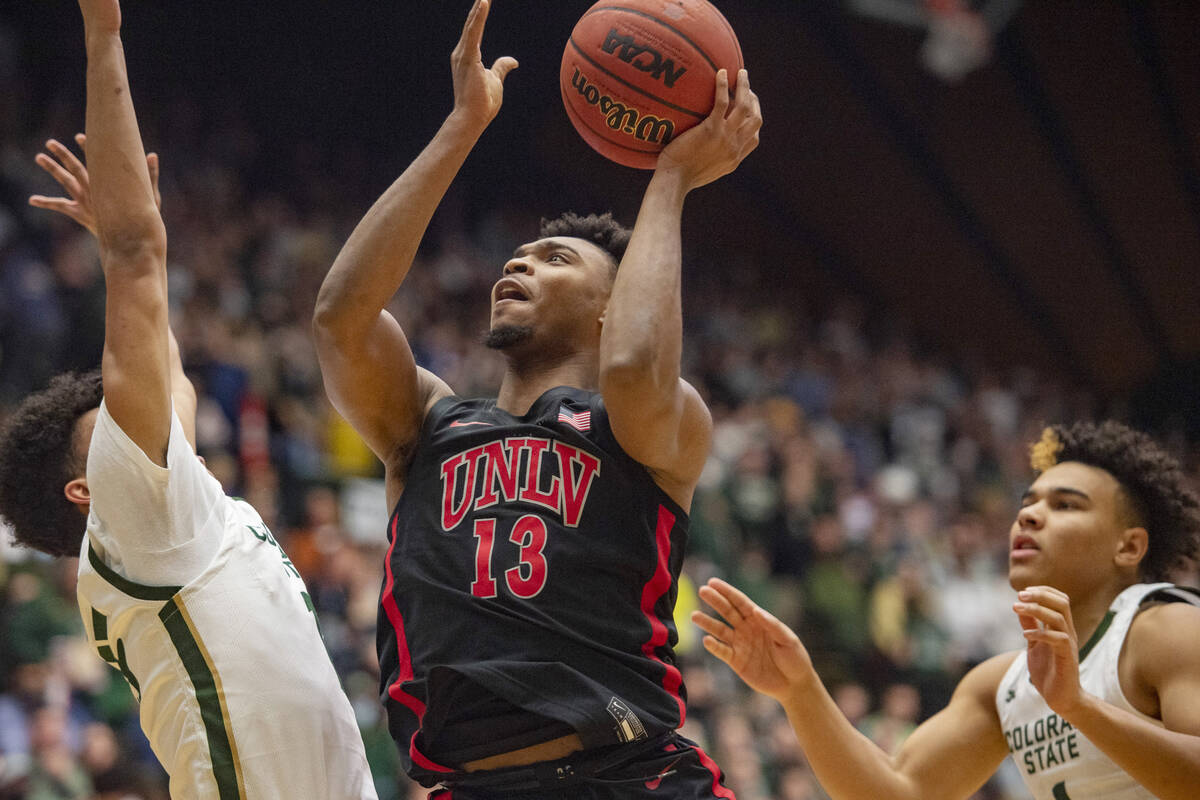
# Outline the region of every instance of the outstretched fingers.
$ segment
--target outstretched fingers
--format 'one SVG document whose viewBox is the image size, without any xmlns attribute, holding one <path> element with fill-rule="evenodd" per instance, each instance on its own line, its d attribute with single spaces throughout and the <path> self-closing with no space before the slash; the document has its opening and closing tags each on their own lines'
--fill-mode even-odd
<svg viewBox="0 0 1200 800">
<path fill-rule="evenodd" d="M 711 635 L 707 635 L 701 640 L 704 646 L 711 654 L 732 667 L 734 666 L 735 653 L 733 647 L 725 642 Z"/>
<path fill-rule="evenodd" d="M 715 611 L 733 627 L 737 627 L 744 620 L 745 615 L 739 611 L 726 592 L 728 590 L 737 591 L 723 582 L 713 583 L 720 579 L 710 579 L 709 583 L 699 588 L 698 593 L 701 599 Z"/>
<path fill-rule="evenodd" d="M 52 138 L 46 144 L 46 148 L 54 157 L 41 152 L 35 156 L 35 163 L 46 172 L 73 198 L 79 199 L 87 194 L 88 186 L 88 178 L 86 170 L 72 152 Z"/>
<path fill-rule="evenodd" d="M 693 611 L 690 618 L 698 627 L 706 633 L 722 641 L 728 642 L 732 639 L 734 632 L 733 628 L 722 621 L 700 611 Z"/>
<path fill-rule="evenodd" d="M 715 656 L 732 667 L 736 658 L 736 654 L 733 644 L 736 633 L 733 627 L 701 611 L 693 611 L 690 617 L 693 623 L 697 625 L 706 634 L 702 639 L 703 646 Z M 706 589 L 713 591 L 706 586 L 701 586 L 700 591 L 702 598 Z"/>
<path fill-rule="evenodd" d="M 59 197 L 51 197 L 34 194 L 27 199 L 30 206 L 61 213 L 79 221 L 77 213 L 77 205 L 74 201 Z"/>
<path fill-rule="evenodd" d="M 759 607 L 746 595 L 742 591 L 720 578 L 710 578 L 706 586 L 715 592 L 732 608 L 738 618 L 748 619 L 753 616 Z"/>
<path fill-rule="evenodd" d="M 40 153 L 35 156 L 35 163 L 50 175 L 62 188 L 69 197 L 51 197 L 38 194 L 30 196 L 28 201 L 31 206 L 60 213 L 70 218 L 95 234 L 95 225 L 91 214 L 89 193 L 90 189 L 87 169 L 70 150 L 57 140 L 52 139 L 45 142 L 48 153 Z M 76 141 L 81 141 L 78 135 Z"/>
<path fill-rule="evenodd" d="M 465 22 L 460 42 L 464 55 L 473 56 L 477 60 L 481 60 L 481 46 L 484 29 L 490 8 L 490 0 L 475 0 Z"/>
</svg>

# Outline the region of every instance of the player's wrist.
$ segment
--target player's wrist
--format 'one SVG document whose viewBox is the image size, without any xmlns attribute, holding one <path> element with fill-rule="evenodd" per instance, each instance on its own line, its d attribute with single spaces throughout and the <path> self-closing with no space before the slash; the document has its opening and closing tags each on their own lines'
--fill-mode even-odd
<svg viewBox="0 0 1200 800">
<path fill-rule="evenodd" d="M 654 171 L 646 192 L 647 197 L 652 195 L 656 196 L 656 204 L 661 207 L 676 206 L 681 210 L 687 194 L 694 188 L 688 170 L 678 163 L 664 164 L 660 162 L 660 166 Z"/>
<path fill-rule="evenodd" d="M 467 137 L 473 142 L 484 132 L 494 118 L 494 114 L 489 115 L 467 106 L 456 104 L 446 119 L 445 129 L 452 134 Z"/>
<path fill-rule="evenodd" d="M 776 699 L 787 709 L 811 707 L 814 692 L 823 691 L 823 686 L 817 674 L 811 667 L 797 670 L 785 676 L 785 687 L 776 695 Z"/>
<path fill-rule="evenodd" d="M 1074 696 L 1058 701 L 1052 709 L 1060 717 L 1076 727 L 1086 727 L 1087 721 L 1098 716 L 1101 703 L 1100 699 L 1081 689 Z"/>
<path fill-rule="evenodd" d="M 115 22 L 92 18 L 85 16 L 84 23 L 85 45 L 89 47 L 101 43 L 110 43 L 113 39 L 120 40 L 120 21 Z"/>
</svg>

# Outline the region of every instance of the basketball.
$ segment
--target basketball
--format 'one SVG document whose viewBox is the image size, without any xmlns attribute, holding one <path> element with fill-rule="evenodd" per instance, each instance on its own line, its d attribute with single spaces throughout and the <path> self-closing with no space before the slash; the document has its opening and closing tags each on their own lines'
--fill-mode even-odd
<svg viewBox="0 0 1200 800">
<path fill-rule="evenodd" d="M 602 156 L 627 167 L 654 169 L 658 154 L 670 140 L 705 119 L 713 107 L 717 70 L 727 69 L 731 91 L 744 61 L 736 35 L 724 16 L 708 0 L 602 0 L 591 7 L 576 24 L 564 52 L 560 72 L 560 88 L 567 115 L 582 138 Z"/>
</svg>

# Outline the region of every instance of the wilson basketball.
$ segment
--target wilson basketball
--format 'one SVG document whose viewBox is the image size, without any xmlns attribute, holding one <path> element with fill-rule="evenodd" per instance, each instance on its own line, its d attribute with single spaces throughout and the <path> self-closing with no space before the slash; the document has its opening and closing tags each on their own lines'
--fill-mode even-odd
<svg viewBox="0 0 1200 800">
<path fill-rule="evenodd" d="M 585 141 L 606 158 L 627 166 L 652 169 L 662 148 L 673 138 L 703 120 L 713 107 L 717 70 L 727 69 L 731 92 L 744 61 L 736 35 L 724 16 L 708 0 L 600 0 L 580 18 L 566 46 L 560 70 L 560 90 L 569 119 Z"/>
</svg>

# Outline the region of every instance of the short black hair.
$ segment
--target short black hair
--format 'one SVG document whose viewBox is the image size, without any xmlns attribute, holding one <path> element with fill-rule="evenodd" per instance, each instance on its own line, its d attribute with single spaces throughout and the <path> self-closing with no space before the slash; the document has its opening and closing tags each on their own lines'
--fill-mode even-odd
<svg viewBox="0 0 1200 800">
<path fill-rule="evenodd" d="M 632 231 L 616 221 L 610 212 L 582 216 L 572 212 L 566 212 L 552 220 L 542 218 L 538 238 L 561 236 L 579 238 L 596 244 L 611 255 L 616 265 L 620 264 L 630 239 Z"/>
<path fill-rule="evenodd" d="M 1074 461 L 1105 470 L 1117 480 L 1129 502 L 1130 510 L 1136 524 L 1146 528 L 1149 536 L 1148 551 L 1140 566 L 1142 578 L 1149 580 L 1169 580 L 1174 570 L 1196 554 L 1200 546 L 1200 499 L 1189 485 L 1180 463 L 1150 436 L 1109 419 L 1099 424 L 1080 422 L 1068 425 L 1052 425 L 1044 430 L 1040 441 L 1032 447 L 1032 466 L 1039 473 L 1058 463 Z"/>
<path fill-rule="evenodd" d="M 0 515 L 13 527 L 16 543 L 56 556 L 78 556 L 86 525 L 86 517 L 64 495 L 64 485 L 86 471 L 86 451 L 81 455 L 75 448 L 76 427 L 81 416 L 100 405 L 103 394 L 100 371 L 66 373 L 53 378 L 47 388 L 26 398 L 8 420 L 0 437 Z"/>
</svg>

